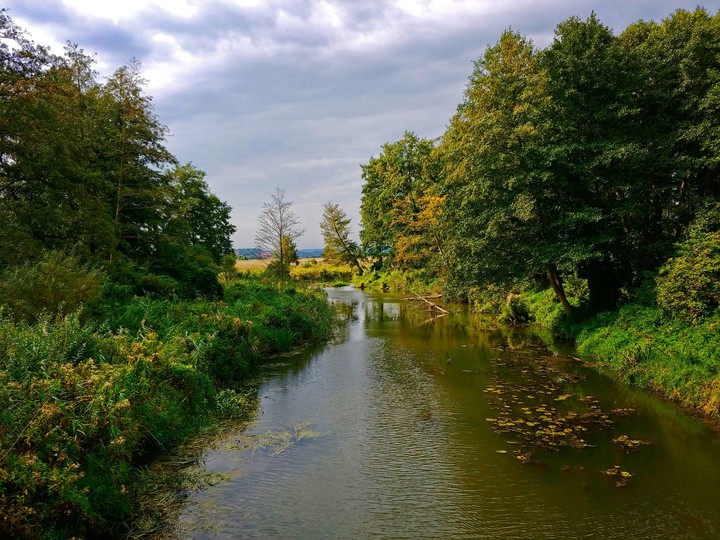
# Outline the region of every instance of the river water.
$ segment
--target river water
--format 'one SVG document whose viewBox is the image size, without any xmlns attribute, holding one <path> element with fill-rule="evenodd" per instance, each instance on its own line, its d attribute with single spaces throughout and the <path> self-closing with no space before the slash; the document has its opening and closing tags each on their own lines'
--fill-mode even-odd
<svg viewBox="0 0 720 540">
<path fill-rule="evenodd" d="M 265 371 L 256 418 L 248 429 L 229 433 L 204 451 L 203 466 L 221 480 L 189 495 L 178 526 L 182 538 L 380 539 L 545 538 L 720 538 L 720 435 L 681 412 L 671 404 L 645 392 L 630 389 L 584 367 L 566 351 L 546 349 L 527 329 L 484 330 L 475 328 L 460 314 L 429 320 L 424 308 L 380 294 L 367 294 L 348 288 L 328 290 L 343 319 L 338 340 L 317 350 L 276 359 Z"/>
</svg>

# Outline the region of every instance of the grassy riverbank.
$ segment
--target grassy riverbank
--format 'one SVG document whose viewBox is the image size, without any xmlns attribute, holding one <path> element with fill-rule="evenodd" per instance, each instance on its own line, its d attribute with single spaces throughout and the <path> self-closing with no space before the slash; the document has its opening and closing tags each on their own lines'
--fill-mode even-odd
<svg viewBox="0 0 720 540">
<path fill-rule="evenodd" d="M 587 288 L 581 279 L 565 282 L 569 300 L 576 310 L 571 317 L 566 316 L 553 291 L 536 285 L 521 284 L 513 288 L 490 287 L 472 292 L 469 300 L 475 312 L 504 324 L 533 324 L 547 330 L 546 337 L 550 340 L 569 340 L 575 343 L 579 354 L 588 361 L 613 374 L 625 383 L 651 390 L 716 421 L 720 421 L 720 311 L 709 302 L 698 302 L 690 287 L 684 286 L 682 298 L 686 305 L 667 304 L 667 292 L 677 285 L 669 268 L 660 276 L 648 276 L 648 283 L 615 310 L 592 314 L 586 312 Z M 384 283 L 390 291 L 402 294 L 410 291 L 422 294 L 434 294 L 441 286 L 419 273 L 391 272 L 355 277 L 355 283 L 379 290 Z M 699 304 L 710 304 L 707 309 L 696 309 Z M 679 257 L 674 260 L 679 264 L 683 260 Z"/>
<path fill-rule="evenodd" d="M 223 417 L 242 414 L 250 399 L 242 388 L 263 357 L 329 336 L 332 315 L 322 293 L 267 284 L 255 277 L 245 277 L 226 285 L 223 301 L 158 299 L 140 296 L 105 302 L 90 319 L 77 311 L 65 315 L 41 317 L 37 322 L 16 322 L 6 313 L 0 319 L 0 536 L 23 538 L 58 538 L 106 535 L 123 531 L 136 512 L 140 464 L 156 451 L 166 452 Z"/>
<path fill-rule="evenodd" d="M 579 354 L 587 360 L 612 373 L 625 383 L 648 389 L 665 396 L 716 421 L 720 421 L 720 312 L 716 311 L 696 320 L 689 320 L 680 312 L 673 313 L 658 305 L 657 295 L 654 290 L 641 291 L 629 300 L 619 305 L 617 309 L 590 315 L 582 311 L 583 299 L 576 296 L 570 300 L 576 307 L 576 312 L 570 318 L 566 316 L 551 290 L 527 291 L 507 296 L 505 302 L 501 302 L 495 312 L 503 322 L 529 322 L 547 329 L 552 339 L 569 339 L 575 342 Z"/>
<path fill-rule="evenodd" d="M 595 359 L 601 366 L 614 372 L 622 380 L 630 384 L 656 391 L 689 408 L 697 410 L 715 420 L 720 420 L 720 315 L 716 315 L 694 325 L 689 324 L 677 317 L 668 317 L 655 307 L 629 302 L 613 312 L 602 313 L 575 326 L 574 330 L 578 351 L 581 355 Z"/>
</svg>

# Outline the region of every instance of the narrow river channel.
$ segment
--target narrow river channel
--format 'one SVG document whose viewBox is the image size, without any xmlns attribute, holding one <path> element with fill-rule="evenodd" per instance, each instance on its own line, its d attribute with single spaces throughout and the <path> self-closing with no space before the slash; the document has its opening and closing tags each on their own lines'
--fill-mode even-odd
<svg viewBox="0 0 720 540">
<path fill-rule="evenodd" d="M 566 351 L 547 350 L 529 330 L 479 330 L 458 314 L 427 321 L 427 312 L 402 300 L 346 288 L 327 291 L 344 321 L 339 339 L 321 349 L 274 360 L 265 371 L 256 419 L 247 430 L 228 434 L 203 453 L 204 466 L 224 479 L 189 496 L 179 522 L 182 538 L 378 539 L 549 538 L 720 538 L 720 435 L 680 412 L 673 405 L 647 393 L 630 389 L 586 368 Z"/>
</svg>

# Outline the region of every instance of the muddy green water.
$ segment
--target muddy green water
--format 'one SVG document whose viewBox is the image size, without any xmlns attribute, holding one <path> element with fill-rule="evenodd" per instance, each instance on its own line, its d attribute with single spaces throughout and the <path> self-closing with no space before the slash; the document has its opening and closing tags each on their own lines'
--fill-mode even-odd
<svg viewBox="0 0 720 540">
<path fill-rule="evenodd" d="M 190 495 L 179 522 L 183 538 L 382 539 L 449 538 L 720 538 L 720 436 L 654 395 L 624 387 L 571 359 L 569 351 L 547 351 L 528 330 L 485 331 L 472 328 L 462 315 L 426 322 L 427 313 L 402 301 L 348 289 L 328 291 L 346 322 L 336 342 L 316 351 L 278 359 L 266 369 L 256 421 L 245 431 L 232 433 L 204 452 L 204 466 L 223 480 Z M 624 488 L 604 472 L 615 466 L 632 475 Z M 630 440 L 653 442 L 631 451 L 612 440 L 626 434 Z"/>
</svg>

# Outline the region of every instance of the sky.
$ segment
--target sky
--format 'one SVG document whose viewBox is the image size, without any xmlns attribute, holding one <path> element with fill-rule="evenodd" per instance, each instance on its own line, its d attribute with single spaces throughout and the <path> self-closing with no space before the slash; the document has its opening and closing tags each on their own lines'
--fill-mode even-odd
<svg viewBox="0 0 720 540">
<path fill-rule="evenodd" d="M 713 13 L 720 9 L 720 0 L 472 0 L 0 0 L 14 21 L 27 30 L 33 41 L 61 54 L 65 42 L 75 43 L 96 58 L 98 72 L 105 77 L 134 58 L 140 60 L 155 112 L 170 131 L 165 145 L 181 163 L 189 163 L 206 172 L 210 190 L 231 206 L 235 247 L 254 247 L 258 217 L 276 187 L 283 189 L 306 233 L 297 242 L 299 248 L 323 248 L 320 224 L 324 203 L 338 203 L 352 220 L 351 226 L 357 239 L 362 182 L 361 166 L 382 152 L 382 144 L 399 140 L 407 130 L 430 140 L 442 135 L 462 97 L 475 60 L 509 27 L 528 37 L 541 49 L 551 44 L 556 24 L 574 15 L 585 19 L 593 12 L 617 34 L 639 19 L 660 21 L 679 8 L 691 10 L 700 4 Z"/>
</svg>

